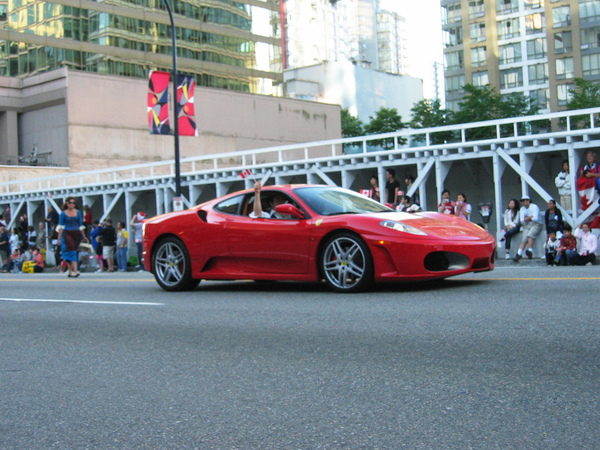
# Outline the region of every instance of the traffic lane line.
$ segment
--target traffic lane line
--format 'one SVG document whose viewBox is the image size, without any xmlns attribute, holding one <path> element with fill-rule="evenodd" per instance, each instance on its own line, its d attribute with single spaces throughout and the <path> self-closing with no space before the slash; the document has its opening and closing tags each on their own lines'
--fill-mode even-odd
<svg viewBox="0 0 600 450">
<path fill-rule="evenodd" d="M 165 303 L 143 302 L 129 302 L 107 301 L 96 301 L 80 300 L 58 299 L 35 299 L 13 298 L 0 298 L 0 301 L 13 302 L 32 302 L 55 303 L 66 303 L 89 304 L 96 304 L 119 305 L 146 306 L 163 306 Z"/>
</svg>

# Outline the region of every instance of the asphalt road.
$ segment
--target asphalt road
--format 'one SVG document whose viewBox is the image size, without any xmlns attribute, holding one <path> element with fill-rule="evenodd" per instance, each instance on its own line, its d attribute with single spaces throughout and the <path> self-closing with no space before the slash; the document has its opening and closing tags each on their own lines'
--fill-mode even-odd
<svg viewBox="0 0 600 450">
<path fill-rule="evenodd" d="M 596 449 L 600 447 L 600 298 L 597 293 L 600 277 L 600 266 L 555 268 L 514 266 L 433 283 L 385 286 L 369 294 L 341 295 L 328 291 L 325 285 L 292 283 L 204 282 L 192 293 L 164 293 L 147 273 L 85 274 L 76 280 L 53 274 L 0 274 L 0 449 L 90 448 L 309 449 L 483 448 Z"/>
</svg>

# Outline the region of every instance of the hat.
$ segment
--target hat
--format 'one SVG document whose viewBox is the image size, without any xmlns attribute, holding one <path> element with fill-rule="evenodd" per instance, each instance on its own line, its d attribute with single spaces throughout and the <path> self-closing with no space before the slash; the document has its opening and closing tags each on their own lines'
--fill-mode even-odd
<svg viewBox="0 0 600 450">
<path fill-rule="evenodd" d="M 530 197 L 526 195 L 522 197 L 521 200 L 521 201 L 526 200 L 527 200 L 531 201 Z"/>
<path fill-rule="evenodd" d="M 137 216 L 137 220 L 141 222 L 142 221 L 146 218 L 146 214 L 143 212 L 138 212 L 136 218 Z"/>
</svg>

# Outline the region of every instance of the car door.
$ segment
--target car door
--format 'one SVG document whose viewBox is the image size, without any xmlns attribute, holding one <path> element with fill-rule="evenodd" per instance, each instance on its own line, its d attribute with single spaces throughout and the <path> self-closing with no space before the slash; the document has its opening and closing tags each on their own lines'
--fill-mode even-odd
<svg viewBox="0 0 600 450">
<path fill-rule="evenodd" d="M 226 233 L 230 249 L 242 272 L 253 273 L 261 273 L 304 274 L 308 272 L 310 241 L 310 227 L 306 219 L 282 218 L 251 218 L 244 215 L 228 220 Z M 263 190 L 263 195 L 268 196 L 270 192 Z M 289 201 L 294 202 L 288 197 Z M 247 210 L 251 210 L 250 206 Z"/>
</svg>

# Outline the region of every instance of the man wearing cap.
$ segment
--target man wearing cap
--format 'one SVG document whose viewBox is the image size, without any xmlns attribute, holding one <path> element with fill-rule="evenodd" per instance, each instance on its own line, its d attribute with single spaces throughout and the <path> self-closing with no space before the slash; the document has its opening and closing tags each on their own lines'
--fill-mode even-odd
<svg viewBox="0 0 600 450">
<path fill-rule="evenodd" d="M 523 237 L 517 253 L 513 259 L 517 263 L 522 257 L 527 244 L 527 249 L 525 253 L 529 259 L 532 259 L 534 241 L 541 231 L 543 227 L 542 224 L 542 220 L 539 207 L 531 202 L 530 196 L 522 196 L 521 201 L 520 218 L 523 225 Z"/>
</svg>

